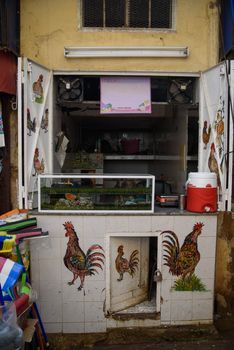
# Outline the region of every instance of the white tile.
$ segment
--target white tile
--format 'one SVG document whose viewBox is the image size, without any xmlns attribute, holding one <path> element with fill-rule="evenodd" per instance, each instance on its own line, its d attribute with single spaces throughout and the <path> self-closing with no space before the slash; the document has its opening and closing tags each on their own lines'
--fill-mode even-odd
<svg viewBox="0 0 234 350">
<path fill-rule="evenodd" d="M 182 243 L 183 243 L 184 238 L 191 232 L 192 232 L 194 224 L 195 224 L 200 220 L 195 216 L 174 216 L 174 226 L 172 232 L 173 230 L 176 234 L 181 244 Z"/>
<path fill-rule="evenodd" d="M 174 220 L 175 219 L 171 216 L 152 216 L 151 224 L 152 232 L 158 231 L 173 230 Z"/>
<path fill-rule="evenodd" d="M 45 230 L 49 232 L 49 237 L 64 237 L 65 233 L 64 223 L 68 221 L 71 221 L 74 226 L 75 230 L 82 230 L 83 226 L 83 217 L 81 216 L 73 216 L 61 215 L 57 214 L 59 215 L 54 215 L 48 216 L 50 215 L 44 215 L 44 219 L 41 221 L 41 225 L 38 226 L 42 227 Z"/>
<path fill-rule="evenodd" d="M 193 301 L 195 304 L 197 300 L 201 300 L 212 299 L 213 297 L 213 292 L 211 291 L 206 291 L 200 292 L 198 291 L 194 291 L 193 294 Z"/>
<path fill-rule="evenodd" d="M 77 334 L 81 333 L 85 333 L 85 329 L 83 321 L 82 323 L 63 323 L 63 333 L 77 333 Z"/>
<path fill-rule="evenodd" d="M 201 217 L 200 218 L 199 222 L 200 220 L 204 225 L 203 230 L 201 236 L 204 237 L 212 237 L 216 238 L 217 234 L 217 215 L 213 215 L 209 216 L 205 216 Z"/>
<path fill-rule="evenodd" d="M 171 320 L 176 321 L 180 321 L 191 320 L 192 318 L 192 300 L 172 300 L 171 303 Z"/>
<path fill-rule="evenodd" d="M 214 278 L 204 278 L 203 277 L 202 282 L 205 286 L 206 290 L 211 292 L 213 296 L 214 290 Z"/>
<path fill-rule="evenodd" d="M 174 302 L 174 300 L 182 301 L 186 301 L 190 300 L 190 302 L 193 298 L 193 292 L 185 291 L 187 292 L 183 291 L 172 291 L 171 294 L 171 298 Z"/>
<path fill-rule="evenodd" d="M 38 283 L 40 279 L 40 268 L 39 261 L 37 258 L 36 260 L 32 259 L 30 261 L 30 270 L 31 282 L 35 282 Z"/>
<path fill-rule="evenodd" d="M 39 260 L 40 272 L 40 281 L 60 281 L 61 279 L 61 259 L 42 259 L 44 260 Z"/>
<path fill-rule="evenodd" d="M 97 333 L 106 332 L 106 322 L 89 322 L 85 323 L 85 333 Z"/>
<path fill-rule="evenodd" d="M 47 241 L 47 246 L 43 248 L 45 249 L 40 249 L 39 254 L 39 259 L 54 259 L 59 258 L 59 260 L 61 256 L 60 245 L 60 238 L 52 238 L 50 237 Z"/>
<path fill-rule="evenodd" d="M 43 323 L 46 333 L 50 334 L 53 333 L 61 333 L 62 331 L 62 323 Z"/>
<path fill-rule="evenodd" d="M 84 216 L 83 224 L 83 228 L 84 236 L 86 237 L 90 236 L 94 238 L 94 239 L 97 237 L 104 237 L 106 230 L 106 225 L 105 216 L 98 216 L 92 215 L 94 216 Z"/>
<path fill-rule="evenodd" d="M 94 237 L 90 236 L 92 237 L 85 237 L 83 249 L 86 255 L 88 249 L 92 246 L 94 245 L 98 245 L 103 249 L 95 249 L 95 251 L 99 251 L 105 255 L 104 248 L 105 250 L 105 246 L 104 237 Z"/>
<path fill-rule="evenodd" d="M 206 258 L 215 258 L 216 252 L 216 238 L 214 237 L 204 237 L 200 236 L 198 239 L 198 249 L 200 253 L 200 256 Z"/>
<path fill-rule="evenodd" d="M 162 298 L 169 299 L 171 298 L 170 292 L 171 294 L 172 280 L 170 279 L 166 279 L 164 280 L 163 278 L 161 285 L 161 294 Z"/>
<path fill-rule="evenodd" d="M 71 302 L 69 301 L 75 302 L 79 302 L 77 301 L 83 302 L 84 300 L 85 291 L 83 288 L 81 291 L 77 289 L 78 284 L 76 285 L 69 285 L 65 282 L 63 280 L 62 285 L 62 296 L 63 302 Z"/>
<path fill-rule="evenodd" d="M 38 294 L 41 301 L 46 301 L 57 298 L 62 293 L 61 286 L 61 281 L 45 281 L 44 283 L 43 279 L 40 283 L 40 288 Z"/>
<path fill-rule="evenodd" d="M 203 278 L 214 278 L 215 263 L 215 259 L 213 258 L 201 258 L 196 268 L 195 273 L 198 277 L 200 277 L 203 282 Z"/>
<path fill-rule="evenodd" d="M 161 315 L 161 321 L 163 322 L 170 321 L 171 317 L 171 300 L 169 299 L 165 299 L 162 295 L 161 304 L 161 311 L 160 309 Z"/>
<path fill-rule="evenodd" d="M 193 312 L 192 319 L 195 320 L 212 320 L 213 318 L 213 299 L 205 299 L 203 300 L 194 300 L 193 305 Z"/>
<path fill-rule="evenodd" d="M 151 216 L 147 216 L 141 215 L 143 216 L 129 216 L 129 232 L 136 232 L 138 233 L 151 232 Z"/>
<path fill-rule="evenodd" d="M 70 323 L 84 322 L 84 303 L 82 302 L 78 302 L 72 301 L 74 302 L 63 302 L 63 307 L 62 305 L 63 311 L 63 323 L 72 322 Z"/>
<path fill-rule="evenodd" d="M 103 281 L 93 281 L 88 280 L 85 286 L 85 302 L 88 301 L 98 301 L 103 302 L 105 299 L 105 282 Z"/>
<path fill-rule="evenodd" d="M 86 302 L 84 303 L 85 307 L 85 323 L 88 322 L 94 322 L 105 321 L 105 318 L 103 310 L 103 302 Z"/>
<path fill-rule="evenodd" d="M 36 240 L 30 240 L 30 259 L 33 260 L 37 260 L 39 258 L 40 246 L 39 244 L 38 246 L 38 240 L 34 239 Z"/>
<path fill-rule="evenodd" d="M 119 217 L 113 216 L 107 216 L 106 219 L 106 232 L 109 233 L 121 233 L 128 232 L 128 216 L 117 216 Z"/>
<path fill-rule="evenodd" d="M 62 298 L 60 297 L 54 299 L 52 298 L 48 301 L 40 301 L 40 313 L 42 321 L 48 323 L 58 323 L 62 322 Z"/>
</svg>

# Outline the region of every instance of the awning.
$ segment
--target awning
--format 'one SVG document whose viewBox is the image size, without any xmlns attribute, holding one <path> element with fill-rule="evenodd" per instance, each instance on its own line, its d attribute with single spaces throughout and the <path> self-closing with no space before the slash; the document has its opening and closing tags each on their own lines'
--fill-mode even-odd
<svg viewBox="0 0 234 350">
<path fill-rule="evenodd" d="M 16 57 L 11 53 L 7 51 L 1 50 L 0 51 L 0 92 L 2 92 L 14 95 L 16 94 L 16 74 L 17 70 Z"/>
</svg>

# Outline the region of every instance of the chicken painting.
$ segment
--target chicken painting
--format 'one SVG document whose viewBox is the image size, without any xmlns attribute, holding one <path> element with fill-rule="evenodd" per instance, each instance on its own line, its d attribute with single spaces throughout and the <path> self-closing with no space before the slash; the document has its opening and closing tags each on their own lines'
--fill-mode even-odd
<svg viewBox="0 0 234 350">
<path fill-rule="evenodd" d="M 117 281 L 121 281 L 123 280 L 123 276 L 126 271 L 128 273 L 133 277 L 137 269 L 138 269 L 139 259 L 137 256 L 139 253 L 139 251 L 138 250 L 134 250 L 131 254 L 129 260 L 128 260 L 125 258 L 123 258 L 124 253 L 123 249 L 123 245 L 120 245 L 117 250 L 118 254 L 115 260 L 115 265 L 116 269 L 119 274 L 119 279 L 118 277 Z"/>
<path fill-rule="evenodd" d="M 215 147 L 214 143 L 212 143 L 210 149 L 210 153 L 208 161 L 208 165 L 210 172 L 215 173 L 216 173 L 217 177 L 217 183 L 219 187 L 221 185 L 219 173 L 219 169 L 217 160 L 215 156 Z"/>
<path fill-rule="evenodd" d="M 42 87 L 43 80 L 43 76 L 44 75 L 40 74 L 37 80 L 37 81 L 34 82 L 32 86 L 33 91 L 35 100 L 35 102 L 40 103 L 42 103 L 44 98 L 43 91 L 43 85 Z"/>
<path fill-rule="evenodd" d="M 199 222 L 193 226 L 193 231 L 185 237 L 184 242 L 181 247 L 177 236 L 173 231 L 163 231 L 162 233 L 164 236 L 163 242 L 164 252 L 164 265 L 169 266 L 169 271 L 172 275 L 177 276 L 181 276 L 183 280 L 187 277 L 191 277 L 194 273 L 195 269 L 197 265 L 200 260 L 200 254 L 198 250 L 198 246 L 197 241 L 199 236 L 202 232 L 203 223 Z"/>
<path fill-rule="evenodd" d="M 48 127 L 49 119 L 48 117 L 49 113 L 48 109 L 46 109 L 42 118 L 41 125 L 41 129 L 44 130 L 45 133 L 48 132 Z"/>
<path fill-rule="evenodd" d="M 44 173 L 45 167 L 44 163 L 44 159 L 42 158 L 40 162 L 39 155 L 39 150 L 40 149 L 36 148 L 34 154 L 33 162 L 35 173 L 34 172 L 33 176 L 37 176 L 36 175 Z"/>
<path fill-rule="evenodd" d="M 28 136 L 31 136 L 32 131 L 33 132 L 35 133 L 36 131 L 36 121 L 35 117 L 32 121 L 30 111 L 28 107 L 27 109 L 27 122 Z"/>
<path fill-rule="evenodd" d="M 210 124 L 208 128 L 207 121 L 204 121 L 202 136 L 203 141 L 204 145 L 204 149 L 208 148 L 207 147 L 208 142 L 209 143 L 211 131 L 211 127 Z"/>
<path fill-rule="evenodd" d="M 216 146 L 217 147 L 219 151 L 219 154 L 221 157 L 223 149 L 223 145 L 224 127 L 224 119 L 223 115 L 222 110 L 218 110 L 217 114 L 216 115 L 215 126 L 216 136 L 215 140 Z"/>
<path fill-rule="evenodd" d="M 80 285 L 78 288 L 79 291 L 83 289 L 86 276 L 90 276 L 95 275 L 99 271 L 96 269 L 103 269 L 104 261 L 105 257 L 103 253 L 103 248 L 97 244 L 93 245 L 88 249 L 86 255 L 79 245 L 79 239 L 74 228 L 73 224 L 70 222 L 65 222 L 63 225 L 66 231 L 65 236 L 68 237 L 67 249 L 63 260 L 65 265 L 67 269 L 71 271 L 73 275 L 73 279 L 67 284 L 72 286 L 79 277 L 80 279 Z"/>
</svg>

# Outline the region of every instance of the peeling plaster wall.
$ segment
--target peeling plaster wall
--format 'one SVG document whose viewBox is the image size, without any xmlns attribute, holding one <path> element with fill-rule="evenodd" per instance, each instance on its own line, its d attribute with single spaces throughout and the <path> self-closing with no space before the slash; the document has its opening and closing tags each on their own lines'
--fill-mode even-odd
<svg viewBox="0 0 234 350">
<path fill-rule="evenodd" d="M 151 70 L 162 71 L 197 72 L 218 63 L 218 15 L 217 8 L 214 2 L 207 0 L 177 0 L 175 7 L 175 30 L 170 31 L 120 30 L 94 30 L 80 29 L 80 0 L 69 0 L 65 2 L 61 0 L 21 0 L 21 54 L 52 69 L 63 70 L 91 70 L 95 71 L 122 70 Z M 189 46 L 190 54 L 188 58 L 101 58 L 64 59 L 64 46 L 127 46 Z"/>
<path fill-rule="evenodd" d="M 216 263 L 216 280 L 215 284 L 216 298 L 216 311 L 219 316 L 223 319 L 234 319 L 234 218 L 231 212 L 224 212 L 219 214 L 218 219 L 218 235 L 217 240 Z"/>
</svg>

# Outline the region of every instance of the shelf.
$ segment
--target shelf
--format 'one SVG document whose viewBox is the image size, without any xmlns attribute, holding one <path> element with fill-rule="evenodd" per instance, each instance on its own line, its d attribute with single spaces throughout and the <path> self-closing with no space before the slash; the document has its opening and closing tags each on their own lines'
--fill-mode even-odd
<svg viewBox="0 0 234 350">
<path fill-rule="evenodd" d="M 160 160 L 171 161 L 169 160 L 176 161 L 181 160 L 181 157 L 177 155 L 104 155 L 104 160 L 112 160 L 110 161 L 119 160 L 138 160 L 140 161 L 145 160 L 149 161 Z M 187 156 L 187 160 L 190 161 L 194 161 L 198 160 L 198 157 L 196 156 Z"/>
<path fill-rule="evenodd" d="M 104 158 L 104 160 L 140 160 L 138 161 L 145 160 L 179 160 L 180 158 L 179 156 L 175 156 L 159 155 L 105 155 Z"/>
</svg>

